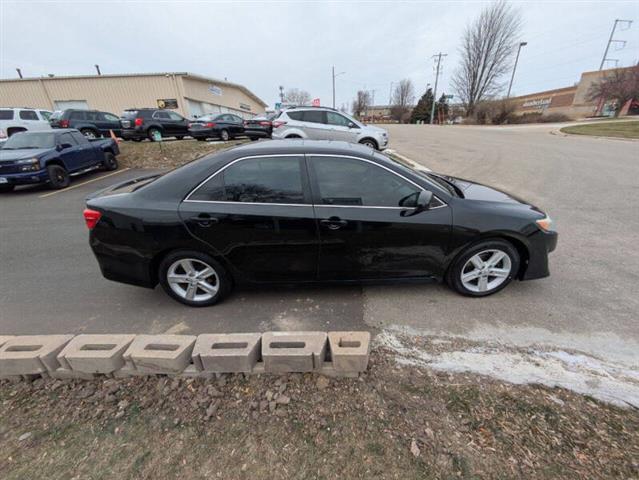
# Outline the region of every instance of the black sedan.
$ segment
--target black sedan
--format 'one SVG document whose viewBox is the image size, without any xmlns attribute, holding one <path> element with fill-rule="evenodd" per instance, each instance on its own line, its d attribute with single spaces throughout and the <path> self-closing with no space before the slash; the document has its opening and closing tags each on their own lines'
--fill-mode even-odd
<svg viewBox="0 0 639 480">
<path fill-rule="evenodd" d="M 245 135 L 249 137 L 253 142 L 261 138 L 271 138 L 273 128 L 272 127 L 272 120 L 277 117 L 277 113 L 269 114 L 271 115 L 255 117 L 244 121 Z"/>
<path fill-rule="evenodd" d="M 274 141 L 248 144 L 205 157 L 163 175 L 152 176 L 118 184 L 89 198 L 84 215 L 90 231 L 90 244 L 106 279 L 153 288 L 159 283 L 171 297 L 190 306 L 212 305 L 225 296 L 234 285 L 246 283 L 425 281 L 444 281 L 461 294 L 478 297 L 498 292 L 514 279 L 525 280 L 549 276 L 548 256 L 558 241 L 549 217 L 534 206 L 493 188 L 456 178 L 409 169 L 366 147 L 339 142 L 305 141 L 296 142 Z"/>
<path fill-rule="evenodd" d="M 214 115 L 205 115 L 197 119 L 189 124 L 189 135 L 197 140 L 204 141 L 210 138 L 218 138 L 223 141 L 227 141 L 236 137 L 244 135 L 244 128 L 243 119 L 236 115 L 230 114 L 216 114 Z"/>
</svg>

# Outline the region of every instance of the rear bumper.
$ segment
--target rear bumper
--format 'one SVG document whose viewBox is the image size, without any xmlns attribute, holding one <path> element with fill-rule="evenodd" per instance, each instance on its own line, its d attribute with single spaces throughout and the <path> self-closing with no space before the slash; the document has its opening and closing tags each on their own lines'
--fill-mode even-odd
<svg viewBox="0 0 639 480">
<path fill-rule="evenodd" d="M 3 182 L 0 185 L 24 185 L 33 184 L 44 183 L 49 181 L 49 177 L 47 171 L 45 169 L 35 172 L 16 173 L 4 174 L 0 173 L 0 177 L 5 178 L 7 183 Z"/>
<path fill-rule="evenodd" d="M 90 246 L 97 260 L 102 274 L 106 279 L 119 282 L 149 288 L 154 288 L 157 282 L 151 277 L 151 265 L 147 259 L 136 255 L 115 250 L 111 248 L 97 239 L 92 232 L 90 235 Z"/>
<path fill-rule="evenodd" d="M 126 140 L 131 139 L 135 139 L 139 138 L 143 139 L 148 137 L 144 131 L 139 131 L 131 129 L 122 129 L 121 134 L 121 138 L 122 138 Z"/>
<path fill-rule="evenodd" d="M 550 275 L 548 258 L 548 254 L 556 249 L 558 241 L 558 232 L 544 232 L 539 230 L 528 238 L 529 242 L 529 255 L 528 264 L 520 280 L 529 280 L 547 277 Z"/>
<path fill-rule="evenodd" d="M 260 138 L 269 138 L 271 137 L 271 133 L 265 130 L 255 129 L 246 128 L 244 134 L 249 137 Z"/>
</svg>

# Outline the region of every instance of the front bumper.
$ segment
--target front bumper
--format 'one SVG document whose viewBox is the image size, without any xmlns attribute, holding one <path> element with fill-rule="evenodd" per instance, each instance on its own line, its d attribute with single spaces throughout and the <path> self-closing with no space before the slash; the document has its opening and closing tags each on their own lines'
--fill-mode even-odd
<svg viewBox="0 0 639 480">
<path fill-rule="evenodd" d="M 0 180 L 0 186 L 5 185 L 23 185 L 43 183 L 48 182 L 49 178 L 47 170 L 43 169 L 42 170 L 22 173 L 10 173 L 6 174 L 0 173 L 0 178 L 5 178 L 7 182 Z"/>
<path fill-rule="evenodd" d="M 553 231 L 549 232 L 537 231 L 528 237 L 529 245 L 529 252 L 528 264 L 520 280 L 529 280 L 547 277 L 550 275 L 548 261 L 548 254 L 556 249 L 558 241 L 558 233 Z"/>
</svg>

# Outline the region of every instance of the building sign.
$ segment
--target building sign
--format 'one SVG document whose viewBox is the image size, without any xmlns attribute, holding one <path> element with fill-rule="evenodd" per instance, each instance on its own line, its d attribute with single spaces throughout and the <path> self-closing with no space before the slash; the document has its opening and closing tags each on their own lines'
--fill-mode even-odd
<svg viewBox="0 0 639 480">
<path fill-rule="evenodd" d="M 320 105 L 320 99 L 318 98 L 316 98 L 312 100 L 312 106 L 315 107 L 319 107 Z"/>
<path fill-rule="evenodd" d="M 239 105 L 240 109 L 247 111 L 251 111 L 251 106 L 247 104 L 243 103 L 240 103 Z"/>
<path fill-rule="evenodd" d="M 523 103 L 522 106 L 523 108 L 538 107 L 544 107 L 550 105 L 552 101 L 552 97 L 548 97 L 548 98 L 541 99 L 529 100 Z"/>
<path fill-rule="evenodd" d="M 158 108 L 163 109 L 176 109 L 178 108 L 178 104 L 177 99 L 157 99 L 157 104 Z"/>
<path fill-rule="evenodd" d="M 214 85 L 209 85 L 208 90 L 213 94 L 218 96 L 222 96 L 223 94 L 223 92 L 221 88 Z"/>
</svg>

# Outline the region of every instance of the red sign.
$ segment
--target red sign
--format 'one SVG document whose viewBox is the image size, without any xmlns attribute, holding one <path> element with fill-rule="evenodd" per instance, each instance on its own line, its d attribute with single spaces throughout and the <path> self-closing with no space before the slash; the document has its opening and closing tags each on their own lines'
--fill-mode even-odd
<svg viewBox="0 0 639 480">
<path fill-rule="evenodd" d="M 312 100 L 312 106 L 317 107 L 321 106 L 320 105 L 320 99 L 318 98 L 316 98 Z"/>
</svg>

